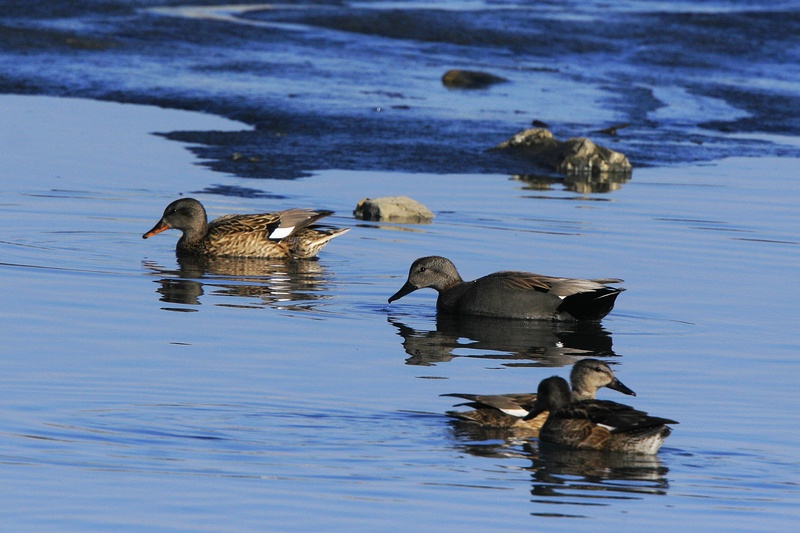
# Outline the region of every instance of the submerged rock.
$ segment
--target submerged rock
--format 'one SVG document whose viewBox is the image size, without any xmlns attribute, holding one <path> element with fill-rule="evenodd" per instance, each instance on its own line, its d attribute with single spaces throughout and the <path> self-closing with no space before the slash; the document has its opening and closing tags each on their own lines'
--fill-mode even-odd
<svg viewBox="0 0 800 533">
<path fill-rule="evenodd" d="M 492 149 L 502 151 L 532 159 L 536 164 L 547 167 L 566 175 L 589 174 L 595 175 L 609 173 L 620 173 L 627 174 L 631 172 L 632 166 L 626 156 L 613 150 L 597 145 L 587 138 L 572 138 L 565 141 L 557 141 L 549 130 L 542 128 L 532 128 L 520 132 Z"/>
<path fill-rule="evenodd" d="M 374 221 L 390 221 L 413 223 L 428 222 L 435 217 L 432 212 L 423 205 L 408 197 L 404 196 L 398 196 L 396 197 L 364 198 L 359 201 L 354 212 L 355 217 L 363 220 Z"/>
<path fill-rule="evenodd" d="M 603 129 L 597 130 L 596 133 L 611 136 L 616 136 L 619 129 L 627 128 L 627 127 L 631 126 L 631 123 L 620 123 L 608 127 Z"/>
<path fill-rule="evenodd" d="M 487 73 L 476 71 L 454 69 L 446 72 L 442 77 L 442 84 L 449 88 L 472 89 L 484 88 L 497 83 L 507 82 L 507 79 Z"/>
</svg>

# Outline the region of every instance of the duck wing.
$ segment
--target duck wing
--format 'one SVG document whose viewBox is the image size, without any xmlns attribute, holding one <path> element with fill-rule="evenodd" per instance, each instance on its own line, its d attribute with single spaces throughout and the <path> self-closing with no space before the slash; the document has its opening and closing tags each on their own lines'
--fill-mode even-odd
<svg viewBox="0 0 800 533">
<path fill-rule="evenodd" d="M 581 293 L 590 293 L 609 289 L 606 284 L 613 284 L 622 283 L 623 280 L 615 278 L 587 279 L 582 279 L 547 276 L 528 272 L 510 271 L 503 271 L 486 276 L 510 289 L 517 290 L 531 290 L 553 294 L 562 298 Z M 621 289 L 614 289 L 615 293 Z"/>
<path fill-rule="evenodd" d="M 579 420 L 585 420 L 605 428 L 612 434 L 633 431 L 671 424 L 678 424 L 674 420 L 653 416 L 629 406 L 606 400 L 584 400 L 567 405 L 558 411 L 558 417 Z"/>
<path fill-rule="evenodd" d="M 272 240 L 280 240 L 295 233 L 300 230 L 309 226 L 316 221 L 333 213 L 327 210 L 319 211 L 302 208 L 291 209 L 272 213 L 252 214 L 226 215 L 220 217 L 209 223 L 208 233 L 220 236 L 238 234 L 256 233 Z"/>
<path fill-rule="evenodd" d="M 521 393 L 517 394 L 483 395 L 456 393 L 441 394 L 441 396 L 455 397 L 469 400 L 469 402 L 460 405 L 465 405 L 477 409 L 482 409 L 489 408 L 501 411 L 509 415 L 521 418 L 527 416 L 533 408 L 536 400 L 536 394 Z"/>
<path fill-rule="evenodd" d="M 479 280 L 485 280 L 497 283 L 508 289 L 515 290 L 537 291 L 546 293 L 551 291 L 551 285 L 546 281 L 553 278 L 528 272 L 510 271 L 501 271 L 489 275 Z"/>
</svg>

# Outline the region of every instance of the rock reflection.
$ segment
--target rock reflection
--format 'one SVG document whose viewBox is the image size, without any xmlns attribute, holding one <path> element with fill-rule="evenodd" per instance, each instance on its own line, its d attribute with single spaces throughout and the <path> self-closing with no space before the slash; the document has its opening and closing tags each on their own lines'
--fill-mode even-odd
<svg viewBox="0 0 800 533">
<path fill-rule="evenodd" d="M 311 301 L 331 298 L 324 290 L 328 282 L 323 268 L 317 260 L 275 261 L 247 258 L 229 258 L 177 257 L 178 269 L 169 269 L 151 262 L 144 262 L 144 266 L 159 278 L 157 292 L 162 302 L 196 306 L 201 305 L 201 297 L 206 293 L 221 296 L 227 296 L 259 300 L 255 303 L 225 304 L 231 306 L 249 307 L 266 305 L 282 309 L 305 310 L 312 308 Z M 176 311 L 191 311 L 186 308 L 164 308 Z"/>
<path fill-rule="evenodd" d="M 593 193 L 609 193 L 617 190 L 631 178 L 631 174 L 619 173 L 606 173 L 608 174 L 590 175 L 560 176 L 527 174 L 523 175 L 513 175 L 511 179 L 522 182 L 527 190 L 550 190 L 556 184 L 562 185 L 564 189 L 582 194 Z"/>
<path fill-rule="evenodd" d="M 405 363 L 412 365 L 430 365 L 451 360 L 456 357 L 480 357 L 520 362 L 508 362 L 507 366 L 564 366 L 573 364 L 578 358 L 614 356 L 611 335 L 598 323 L 556 323 L 464 316 L 436 315 L 436 330 L 418 330 L 405 324 L 397 317 L 389 317 L 387 321 L 398 329 L 398 333 L 403 339 L 403 346 L 409 357 Z"/>
</svg>

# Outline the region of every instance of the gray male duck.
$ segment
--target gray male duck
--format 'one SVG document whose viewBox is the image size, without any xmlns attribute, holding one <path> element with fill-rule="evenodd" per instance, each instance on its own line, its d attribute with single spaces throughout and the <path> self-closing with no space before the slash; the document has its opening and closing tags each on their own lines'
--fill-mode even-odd
<svg viewBox="0 0 800 533">
<path fill-rule="evenodd" d="M 416 259 L 410 267 L 408 279 L 402 288 L 388 299 L 389 304 L 418 289 L 433 288 L 438 292 L 437 310 L 446 313 L 520 319 L 537 319 L 563 321 L 599 321 L 611 311 L 617 297 L 624 289 L 611 287 L 606 284 L 622 283 L 621 279 L 579 279 L 548 276 L 526 272 L 512 271 L 497 272 L 471 281 L 464 281 L 450 260 L 439 256 L 429 256 Z"/>
<path fill-rule="evenodd" d="M 573 399 L 567 382 L 559 376 L 554 376 L 544 380 L 539 384 L 535 409 L 527 416 L 534 418 L 544 411 L 550 412 L 539 433 L 539 443 L 552 444 L 571 449 L 655 454 L 672 431 L 666 424 L 678 424 L 673 420 L 652 416 L 628 406 L 611 401 L 589 399 L 577 401 Z"/>
<path fill-rule="evenodd" d="M 473 407 L 471 411 L 447 411 L 447 415 L 462 421 L 474 423 L 483 427 L 506 428 L 517 430 L 525 430 L 527 436 L 537 436 L 548 415 L 545 410 L 530 418 L 529 416 L 536 406 L 537 393 L 524 393 L 489 395 L 451 393 L 442 395 L 470 400 L 462 405 Z M 582 359 L 573 366 L 570 376 L 572 387 L 571 397 L 573 401 L 594 399 L 598 389 L 605 387 L 635 397 L 635 392 L 622 383 L 614 374 L 608 364 L 596 359 Z"/>
</svg>

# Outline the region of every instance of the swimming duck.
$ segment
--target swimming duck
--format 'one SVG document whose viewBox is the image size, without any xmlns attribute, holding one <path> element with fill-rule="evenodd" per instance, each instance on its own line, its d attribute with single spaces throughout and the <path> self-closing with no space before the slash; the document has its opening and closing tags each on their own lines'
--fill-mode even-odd
<svg viewBox="0 0 800 533">
<path fill-rule="evenodd" d="M 296 208 L 272 213 L 236 215 L 224 215 L 208 223 L 205 209 L 198 200 L 191 198 L 181 198 L 170 203 L 166 208 L 160 221 L 149 231 L 143 235 L 144 240 L 170 228 L 179 229 L 183 234 L 177 243 L 176 250 L 177 255 L 193 255 L 268 258 L 278 259 L 291 258 L 305 259 L 314 257 L 328 241 L 350 230 L 349 229 L 319 230 L 308 227 L 321 218 L 331 215 L 333 211 Z"/>
<path fill-rule="evenodd" d="M 673 420 L 651 416 L 646 413 L 625 405 L 610 401 L 589 399 L 574 401 L 567 383 L 562 377 L 554 376 L 542 381 L 538 388 L 536 406 L 528 416 L 534 418 L 544 411 L 550 411 L 547 419 L 540 430 L 539 441 L 578 450 L 598 450 L 655 454 L 672 431 L 666 424 L 678 424 Z"/>
<path fill-rule="evenodd" d="M 622 283 L 621 279 L 580 279 L 553 277 L 525 272 L 509 271 L 497 272 L 469 282 L 463 280 L 450 260 L 439 256 L 429 256 L 416 259 L 410 267 L 408 278 L 403 287 L 388 299 L 389 304 L 418 289 L 433 288 L 438 292 L 437 310 L 445 313 L 490 316 L 501 318 L 599 321 L 611 311 L 617 297 L 624 289 L 610 287 L 606 284 Z"/>
<path fill-rule="evenodd" d="M 537 432 L 547 418 L 548 412 L 543 412 L 532 418 L 526 418 L 535 407 L 537 393 L 525 393 L 490 395 L 481 395 L 454 393 L 441 395 L 466 399 L 470 402 L 460 404 L 475 408 L 470 411 L 447 411 L 447 415 L 463 421 L 475 423 L 485 427 L 524 429 Z M 573 400 L 594 399 L 597 390 L 604 386 L 627 395 L 635 396 L 634 392 L 617 379 L 608 365 L 598 359 L 584 359 L 575 363 L 570 374 L 572 389 L 571 396 Z"/>
</svg>

